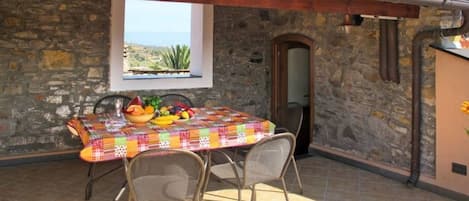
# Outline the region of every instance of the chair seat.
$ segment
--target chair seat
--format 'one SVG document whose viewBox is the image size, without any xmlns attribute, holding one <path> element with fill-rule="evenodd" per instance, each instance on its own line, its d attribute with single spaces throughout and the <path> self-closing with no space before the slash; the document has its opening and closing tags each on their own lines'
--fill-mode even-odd
<svg viewBox="0 0 469 201">
<path fill-rule="evenodd" d="M 241 201 L 241 192 L 242 188 L 250 187 L 252 192 L 251 195 L 251 201 L 255 201 L 255 184 L 276 180 L 280 180 L 282 183 L 285 199 L 288 201 L 288 194 L 287 192 L 284 178 L 286 169 L 291 159 L 295 145 L 295 136 L 291 133 L 284 133 L 264 138 L 251 147 L 243 163 L 235 163 L 226 153 L 219 151 L 214 153 L 221 153 L 225 158 L 229 162 L 211 166 L 211 170 L 210 172 L 220 179 L 232 184 L 237 187 L 238 193 L 238 201 Z"/>
<path fill-rule="evenodd" d="M 251 161 L 249 165 L 256 168 L 250 168 L 250 175 L 252 175 L 252 177 L 255 177 L 257 181 L 268 181 L 272 180 L 272 176 L 273 174 L 270 169 L 271 168 L 266 167 L 264 164 L 253 161 Z M 230 163 L 223 163 L 223 164 L 215 165 L 211 167 L 211 172 L 220 179 L 225 180 L 235 180 L 236 176 Z M 244 178 L 244 174 L 243 170 L 244 166 L 244 161 L 239 161 L 241 162 L 236 163 L 235 167 L 240 179 L 241 179 L 241 183 L 245 183 Z"/>
<path fill-rule="evenodd" d="M 216 176 L 221 179 L 236 179 L 236 176 L 230 163 L 224 163 L 222 164 L 215 165 L 211 167 L 211 172 Z M 241 165 L 235 165 L 237 172 L 241 179 L 243 176 L 243 172 L 242 167 L 239 166 Z"/>
<path fill-rule="evenodd" d="M 159 198 L 170 198 L 176 200 L 184 200 L 186 197 L 188 189 L 189 183 L 189 179 L 186 177 L 178 175 L 170 175 L 166 176 L 162 175 L 157 176 L 155 175 L 148 175 L 136 179 L 133 181 L 136 190 L 136 194 L 142 196 L 138 199 L 145 200 L 151 200 L 156 197 Z"/>
</svg>

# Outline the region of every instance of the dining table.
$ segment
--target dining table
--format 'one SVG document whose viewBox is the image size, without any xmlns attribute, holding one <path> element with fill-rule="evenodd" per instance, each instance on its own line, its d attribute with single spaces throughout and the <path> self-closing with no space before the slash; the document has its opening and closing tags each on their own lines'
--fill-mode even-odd
<svg viewBox="0 0 469 201">
<path fill-rule="evenodd" d="M 139 153 L 151 149 L 184 149 L 197 152 L 207 153 L 205 158 L 206 168 L 206 174 L 210 174 L 210 151 L 212 150 L 252 145 L 264 138 L 273 135 L 275 128 L 275 124 L 268 120 L 254 116 L 244 112 L 237 111 L 228 107 L 202 107 L 198 108 L 191 108 L 196 114 L 190 119 L 177 120 L 173 123 L 168 125 L 155 125 L 150 122 L 142 123 L 132 123 L 128 121 L 121 115 L 114 113 L 88 114 L 73 118 L 67 122 L 67 126 L 72 134 L 80 137 L 83 147 L 79 154 L 81 159 L 92 164 L 108 161 L 121 160 L 124 158 L 132 158 Z M 85 189 L 85 201 L 91 198 L 93 182 L 105 175 L 95 176 L 89 173 L 87 185 Z M 203 191 L 207 187 L 208 179 L 204 184 Z"/>
</svg>

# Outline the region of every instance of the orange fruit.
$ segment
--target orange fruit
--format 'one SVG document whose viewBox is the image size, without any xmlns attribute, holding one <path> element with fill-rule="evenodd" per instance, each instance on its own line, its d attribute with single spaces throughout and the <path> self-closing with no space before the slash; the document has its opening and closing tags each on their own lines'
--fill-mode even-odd
<svg viewBox="0 0 469 201">
<path fill-rule="evenodd" d="M 153 106 L 149 105 L 150 106 L 146 106 L 144 109 L 144 113 L 147 114 L 151 114 L 155 112 L 155 108 Z"/>
</svg>

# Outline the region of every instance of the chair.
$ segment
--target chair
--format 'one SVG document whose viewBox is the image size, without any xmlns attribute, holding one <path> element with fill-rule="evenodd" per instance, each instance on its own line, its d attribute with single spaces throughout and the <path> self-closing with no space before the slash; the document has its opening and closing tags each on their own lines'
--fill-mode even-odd
<svg viewBox="0 0 469 201">
<path fill-rule="evenodd" d="M 288 201 L 288 195 L 284 178 L 289 162 L 291 161 L 295 146 L 295 136 L 291 133 L 282 133 L 265 138 L 260 141 L 250 149 L 244 161 L 240 163 L 235 163 L 228 155 L 223 152 L 216 152 L 222 154 L 228 162 L 222 164 L 211 166 L 211 173 L 219 179 L 227 181 L 238 187 L 238 201 L 241 201 L 241 190 L 247 187 L 251 187 L 252 192 L 251 197 L 251 201 L 255 201 L 255 184 L 276 180 L 281 180 L 285 198 Z M 236 182 L 229 182 L 234 180 Z"/>
<path fill-rule="evenodd" d="M 118 99 L 122 100 L 122 108 L 124 108 L 131 100 L 131 98 L 127 96 L 121 95 L 115 94 L 117 95 L 111 95 L 105 96 L 101 98 L 96 102 L 94 106 L 93 111 L 94 114 L 115 112 L 116 108 L 115 104 Z M 88 182 L 85 191 L 85 200 L 89 200 L 91 198 L 92 194 L 93 183 L 97 180 L 104 176 L 121 168 L 122 166 L 120 165 L 109 170 L 98 176 L 95 176 L 96 163 L 90 163 L 88 171 Z"/>
<path fill-rule="evenodd" d="M 298 136 L 302 125 L 303 117 L 303 107 L 300 103 L 292 102 L 285 107 L 279 107 L 279 122 L 275 122 L 277 126 L 274 133 L 292 132 L 295 136 L 295 140 Z M 301 179 L 299 173 L 294 155 L 292 155 L 292 162 L 298 183 L 301 195 L 303 192 L 303 187 Z"/>
<path fill-rule="evenodd" d="M 162 106 L 173 105 L 178 102 L 182 103 L 190 107 L 194 107 L 194 106 L 191 100 L 187 97 L 183 95 L 179 94 L 167 94 L 160 96 L 160 97 L 162 101 L 160 105 Z"/>
<path fill-rule="evenodd" d="M 295 102 L 291 102 L 285 107 L 280 107 L 278 110 L 278 122 L 275 122 L 277 126 L 276 127 L 275 133 L 291 132 L 292 133 L 297 137 L 301 128 L 303 119 L 303 106 L 300 104 Z"/>
<path fill-rule="evenodd" d="M 129 162 L 125 159 L 126 175 L 129 188 L 129 200 L 138 201 L 160 200 L 165 201 L 199 200 L 199 198 L 203 182 L 205 171 L 204 165 L 200 157 L 191 151 L 176 149 L 155 149 L 142 152 L 138 154 Z"/>
<path fill-rule="evenodd" d="M 295 139 L 297 138 L 301 128 L 303 119 L 303 107 L 300 103 L 292 102 L 285 107 L 280 107 L 278 112 L 278 122 L 275 122 L 276 126 L 275 130 L 275 134 L 287 132 L 294 133 Z M 303 194 L 303 187 L 301 179 L 294 155 L 292 155 L 292 160 L 291 165 L 292 163 L 296 176 L 298 182 L 298 186 L 300 190 L 300 194 Z M 240 150 L 236 149 L 233 155 L 237 158 L 238 152 L 246 152 L 246 150 Z"/>
<path fill-rule="evenodd" d="M 131 100 L 131 98 L 127 96 L 121 95 L 109 95 L 99 99 L 95 104 L 93 109 L 93 113 L 95 114 L 104 113 L 108 113 L 113 112 L 116 110 L 115 105 L 116 101 L 119 100 L 119 99 L 123 101 L 122 108 L 124 108 Z"/>
</svg>

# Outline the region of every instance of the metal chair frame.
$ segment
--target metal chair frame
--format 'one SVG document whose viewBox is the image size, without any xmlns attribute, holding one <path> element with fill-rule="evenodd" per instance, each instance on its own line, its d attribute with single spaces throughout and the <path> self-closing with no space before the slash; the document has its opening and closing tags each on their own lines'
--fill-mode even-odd
<svg viewBox="0 0 469 201">
<path fill-rule="evenodd" d="M 167 100 L 171 98 L 176 98 L 177 100 L 181 100 L 182 103 L 186 104 L 190 107 L 194 107 L 194 105 L 192 101 L 187 97 L 183 95 L 179 94 L 175 94 L 171 93 L 172 94 L 165 94 L 161 96 L 160 97 L 162 101 L 162 105 L 163 104 L 165 103 L 165 99 Z"/>
<path fill-rule="evenodd" d="M 233 183 L 228 181 L 227 182 L 237 187 L 238 193 L 238 201 L 241 201 L 241 191 L 243 188 L 250 187 L 252 192 L 251 195 L 251 201 L 256 201 L 255 185 L 257 184 L 252 184 L 252 186 L 246 185 L 246 167 L 247 167 L 246 163 L 244 164 L 237 163 L 230 158 L 227 154 L 221 151 L 212 151 L 215 153 L 220 153 L 226 159 L 228 163 L 231 167 L 234 173 L 237 182 Z M 279 139 L 283 138 L 287 138 L 291 141 L 291 145 L 289 155 L 286 160 L 282 168 L 281 174 L 277 179 L 281 180 L 284 194 L 286 200 L 289 200 L 285 181 L 284 177 L 290 162 L 293 158 L 293 154 L 295 149 L 296 140 L 295 136 L 291 133 L 288 132 L 286 133 L 279 134 L 263 139 L 253 146 L 245 158 L 249 158 L 252 150 L 261 145 L 268 142 Z M 243 169 L 243 177 L 238 173 L 239 169 Z M 260 181 L 263 182 L 268 182 L 266 181 Z M 209 177 L 209 175 L 206 176 Z"/>
<path fill-rule="evenodd" d="M 96 102 L 93 108 L 93 114 L 95 114 L 97 113 L 97 109 L 102 102 L 107 100 L 110 99 L 118 99 L 120 98 L 124 100 L 125 101 L 130 102 L 132 99 L 129 97 L 124 95 L 116 94 L 114 95 L 108 95 L 101 98 Z M 123 107 L 127 106 L 126 105 L 124 101 Z"/>
<path fill-rule="evenodd" d="M 275 132 L 278 133 L 286 132 L 291 132 L 294 134 L 295 138 L 295 140 L 298 136 L 301 129 L 302 124 L 304 116 L 303 111 L 301 104 L 294 102 L 290 102 L 287 107 L 289 108 L 300 107 L 301 109 L 301 111 L 298 118 L 298 122 L 295 133 L 294 131 L 293 133 L 289 128 L 283 128 L 277 129 L 281 132 Z M 301 179 L 294 155 L 292 155 L 292 164 L 296 175 L 296 179 L 297 179 L 300 191 L 300 194 L 303 194 L 303 187 Z"/>
<path fill-rule="evenodd" d="M 97 176 L 95 175 L 96 163 L 90 163 L 87 176 L 88 176 L 88 181 L 85 190 L 85 200 L 89 200 L 91 198 L 93 189 L 93 184 L 101 178 L 109 174 L 122 168 L 124 166 L 120 165 L 112 168 L 108 170 Z M 122 98 L 124 101 L 122 108 L 123 107 L 127 106 L 126 105 L 125 101 L 129 102 L 132 99 L 129 97 L 124 95 L 114 94 L 116 95 L 111 95 L 105 96 L 99 99 L 95 104 L 93 109 L 93 113 L 95 114 L 97 113 L 97 109 L 102 102 L 106 100 L 113 99 L 117 99 Z"/>
<path fill-rule="evenodd" d="M 295 132 L 291 131 L 294 129 L 283 127 L 276 127 L 275 130 L 275 134 L 287 132 L 290 132 L 294 134 L 295 138 L 295 140 L 298 136 L 301 129 L 303 119 L 304 115 L 302 109 L 300 113 L 298 119 L 298 123 Z M 298 181 L 298 187 L 300 191 L 300 194 L 303 194 L 303 186 L 301 178 L 299 172 L 294 155 L 292 155 L 292 159 L 291 165 L 292 163 L 295 172 L 297 183 Z M 302 108 L 301 104 L 294 102 L 288 103 L 288 108 L 295 107 L 300 107 Z M 239 152 L 246 151 L 244 150 L 240 151 L 236 148 L 234 151 L 234 161 L 236 161 L 236 158 Z"/>
<path fill-rule="evenodd" d="M 154 154 L 155 157 L 163 157 L 168 156 L 171 152 L 176 153 L 185 154 L 193 158 L 199 165 L 199 175 L 196 189 L 193 196 L 193 201 L 199 201 L 202 197 L 202 190 L 204 185 L 205 179 L 206 169 L 206 165 L 198 155 L 192 151 L 180 149 L 154 149 L 141 152 L 134 157 L 130 162 L 125 158 L 123 158 L 125 166 L 127 182 L 130 190 L 129 193 L 129 200 L 137 201 L 135 192 L 135 187 L 132 182 L 132 178 L 131 171 L 129 171 L 133 166 L 137 162 L 143 157 Z"/>
</svg>

